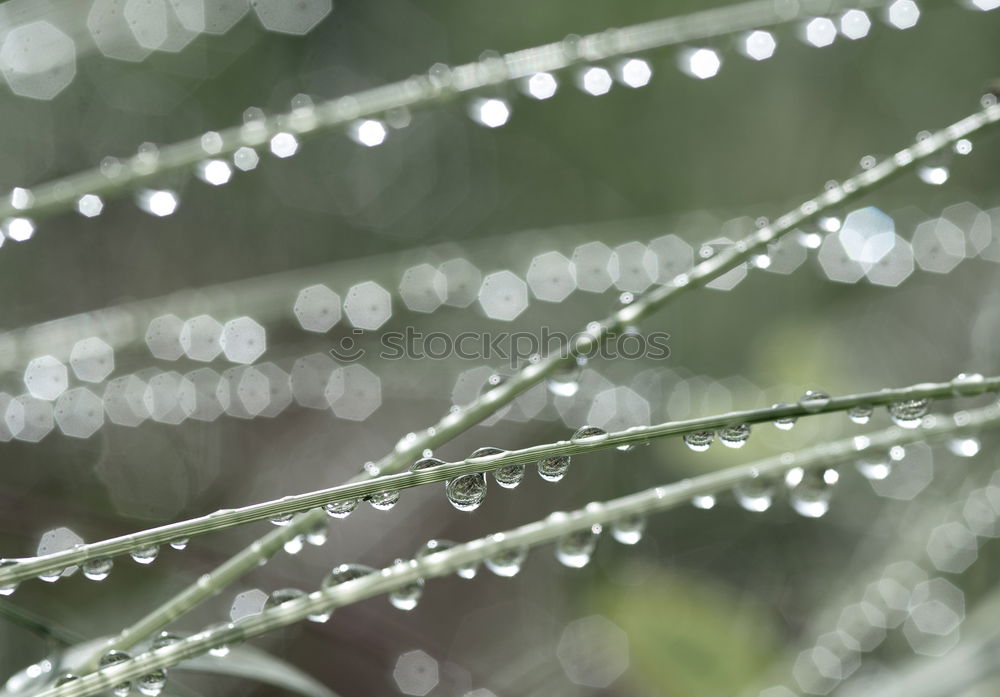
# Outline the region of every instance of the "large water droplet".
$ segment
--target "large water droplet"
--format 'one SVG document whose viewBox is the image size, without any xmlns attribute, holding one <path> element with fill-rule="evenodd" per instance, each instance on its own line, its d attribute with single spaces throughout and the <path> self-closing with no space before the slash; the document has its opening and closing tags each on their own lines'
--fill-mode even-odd
<svg viewBox="0 0 1000 697">
<path fill-rule="evenodd" d="M 19 583 L 14 583 L 0 585 L 0 596 L 8 596 L 14 593 Z M 16 566 L 18 562 L 8 559 L 0 560 L 0 568 L 7 567 Z"/>
<path fill-rule="evenodd" d="M 140 693 L 149 697 L 156 697 L 161 694 L 166 683 L 167 675 L 165 669 L 159 668 L 141 676 L 136 680 L 136 685 Z"/>
<path fill-rule="evenodd" d="M 604 429 L 594 426 L 587 425 L 578 429 L 571 438 L 572 441 L 578 443 L 589 443 L 601 441 L 607 439 L 607 433 Z"/>
<path fill-rule="evenodd" d="M 855 424 L 863 425 L 868 423 L 873 413 L 873 407 L 869 405 L 858 405 L 847 410 L 847 416 Z"/>
<path fill-rule="evenodd" d="M 892 420 L 899 426 L 905 428 L 916 428 L 920 425 L 922 417 L 928 412 L 929 404 L 929 400 L 925 398 L 912 399 L 904 400 L 890 404 L 888 408 Z"/>
<path fill-rule="evenodd" d="M 789 489 L 789 501 L 792 507 L 796 512 L 805 517 L 816 518 L 822 517 L 828 511 L 834 487 L 839 479 L 837 471 L 833 469 L 811 469 L 793 468 L 786 473 L 785 481 Z"/>
<path fill-rule="evenodd" d="M 692 450 L 696 452 L 703 452 L 708 450 L 715 436 L 713 431 L 708 430 L 685 434 L 683 437 L 685 444 Z"/>
<path fill-rule="evenodd" d="M 829 404 L 831 399 L 827 393 L 817 390 L 808 390 L 799 400 L 799 406 L 808 412 L 813 413 L 819 412 Z"/>
<path fill-rule="evenodd" d="M 855 465 L 858 472 L 867 479 L 875 481 L 882 480 L 889 476 L 891 472 L 891 464 L 887 456 L 868 455 L 856 461 Z"/>
<path fill-rule="evenodd" d="M 794 416 L 784 416 L 776 419 L 772 422 L 775 427 L 781 430 L 789 430 L 793 428 L 798 418 Z M 772 408 L 782 408 L 792 406 L 787 403 L 777 403 L 772 406 Z"/>
<path fill-rule="evenodd" d="M 637 543 L 642 539 L 646 526 L 646 520 L 644 516 L 640 515 L 631 515 L 614 521 L 611 525 L 611 533 L 614 539 L 621 544 L 632 545 Z"/>
<path fill-rule="evenodd" d="M 511 489 L 517 487 L 523 479 L 525 471 L 525 465 L 506 465 L 493 471 L 494 478 L 499 485 L 505 488 Z M 492 455 L 499 455 L 507 452 L 501 449 L 487 446 L 476 449 L 469 457 L 472 458 L 484 457 Z"/>
<path fill-rule="evenodd" d="M 169 543 L 170 547 L 176 550 L 184 550 L 189 543 L 189 538 L 179 538 L 174 540 Z"/>
<path fill-rule="evenodd" d="M 385 511 L 389 510 L 399 501 L 400 495 L 400 491 L 383 491 L 365 497 L 365 500 L 374 508 L 378 510 Z"/>
<path fill-rule="evenodd" d="M 89 560 L 83 563 L 82 568 L 84 576 L 90 580 L 95 581 L 101 581 L 108 577 L 114 562 L 109 558 L 102 558 Z"/>
<path fill-rule="evenodd" d="M 740 506 L 751 512 L 763 512 L 768 510 L 772 505 L 775 487 L 773 480 L 769 478 L 756 475 L 741 482 L 734 487 L 733 492 L 736 499 Z"/>
<path fill-rule="evenodd" d="M 540 460 L 537 465 L 538 474 L 544 480 L 550 482 L 558 482 L 563 478 L 568 470 L 570 463 L 570 456 L 566 455 L 557 455 L 555 456 L 547 457 Z"/>
<path fill-rule="evenodd" d="M 159 551 L 159 547 L 155 545 L 150 545 L 133 549 L 130 555 L 134 561 L 140 564 L 147 565 L 152 563 L 157 558 Z"/>
<path fill-rule="evenodd" d="M 338 565 L 323 579 L 322 586 L 324 589 L 357 579 L 376 572 L 374 568 L 366 565 L 350 563 Z"/>
<path fill-rule="evenodd" d="M 358 499 L 351 499 L 351 500 L 332 502 L 324 505 L 325 512 L 330 516 L 336 518 L 345 518 L 356 509 L 359 504 Z"/>
<path fill-rule="evenodd" d="M 458 510 L 467 512 L 477 509 L 485 499 L 487 491 L 487 483 L 484 473 L 470 473 L 447 481 L 445 486 L 447 499 Z"/>
<path fill-rule="evenodd" d="M 287 602 L 303 597 L 306 593 L 300 589 L 294 588 L 283 588 L 271 592 L 264 605 L 265 609 L 275 607 Z"/>
<path fill-rule="evenodd" d="M 446 464 L 441 459 L 427 456 L 429 457 L 424 457 L 418 460 L 410 466 L 409 471 L 414 472 Z"/>
<path fill-rule="evenodd" d="M 749 424 L 733 424 L 720 429 L 718 436 L 721 443 L 726 446 L 732 448 L 742 448 L 746 443 L 749 438 L 751 429 Z"/>
<path fill-rule="evenodd" d="M 99 659 L 99 669 L 114 665 L 125 661 L 130 660 L 131 656 L 127 653 L 119 650 L 111 650 Z M 129 694 L 131 686 L 131 682 L 123 682 L 112 687 L 112 692 L 118 697 L 124 697 Z"/>
<path fill-rule="evenodd" d="M 601 530 L 601 526 L 596 524 L 591 527 L 566 534 L 556 542 L 555 553 L 557 560 L 565 566 L 572 568 L 582 568 L 588 564 L 594 552 Z"/>
<path fill-rule="evenodd" d="M 519 572 L 527 556 L 527 549 L 523 548 L 516 548 L 503 551 L 485 560 L 486 567 L 495 574 L 502 577 L 513 577 Z"/>
<path fill-rule="evenodd" d="M 287 525 L 292 520 L 294 513 L 283 513 L 277 515 L 270 518 L 271 523 L 277 526 L 283 526 Z"/>
</svg>

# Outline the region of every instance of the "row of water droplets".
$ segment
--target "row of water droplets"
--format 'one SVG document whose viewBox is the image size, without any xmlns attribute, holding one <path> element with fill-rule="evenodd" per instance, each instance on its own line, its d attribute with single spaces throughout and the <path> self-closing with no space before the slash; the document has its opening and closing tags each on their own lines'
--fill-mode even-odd
<svg viewBox="0 0 1000 697">
<path fill-rule="evenodd" d="M 209 130 L 200 137 L 200 147 L 205 157 L 195 167 L 195 176 L 211 186 L 228 184 L 237 170 L 247 172 L 256 168 L 260 161 L 259 149 L 265 149 L 280 160 L 294 156 L 300 149 L 299 135 L 315 131 L 321 126 L 318 110 L 309 96 L 301 93 L 291 100 L 291 110 L 278 120 L 284 129 L 274 132 L 261 108 L 246 108 L 238 137 L 241 145 L 227 158 L 221 156 L 226 145 L 221 133 Z M 647 86 L 654 75 L 650 62 L 641 58 L 620 58 L 614 66 L 586 65 L 577 69 L 574 82 L 581 92 L 596 97 L 608 94 L 616 82 L 632 90 Z M 832 45 L 838 36 L 853 41 L 867 37 L 873 24 L 864 10 L 850 8 L 838 17 L 816 17 L 802 23 L 797 34 L 804 44 L 820 48 Z M 389 109 L 379 118 L 358 118 L 347 127 L 348 136 L 364 147 L 377 147 L 386 141 L 391 129 L 403 129 L 412 122 L 409 110 L 404 106 Z M 127 181 L 128 176 L 146 177 L 160 170 L 160 150 L 154 143 L 142 143 L 136 154 L 125 161 L 109 156 L 100 161 L 99 172 L 111 182 Z M 15 187 L 10 194 L 11 207 L 26 214 L 5 219 L 0 226 L 0 246 L 5 238 L 20 242 L 32 238 L 36 228 L 29 211 L 35 206 L 35 196 L 29 188 Z M 723 61 L 722 52 L 710 47 L 688 47 L 677 54 L 678 69 L 695 79 L 706 80 L 719 74 Z M 512 111 L 509 99 L 498 96 L 470 100 L 467 110 L 473 121 L 488 128 L 497 128 L 508 123 Z M 135 193 L 136 206 L 155 217 L 170 217 L 181 205 L 177 190 L 166 189 L 142 189 Z M 760 29 L 743 33 L 736 42 L 740 55 L 758 62 L 773 57 L 778 43 L 773 33 Z M 896 0 L 885 8 L 884 23 L 900 31 L 915 27 L 921 12 L 915 0 Z M 540 101 L 554 97 L 560 82 L 552 72 L 538 72 L 517 82 L 523 94 Z M 98 193 L 82 193 L 73 204 L 79 214 L 90 219 L 101 215 L 107 205 Z M 484 52 L 479 67 L 487 73 L 499 73 L 487 83 L 505 83 L 509 79 L 504 58 L 495 52 Z M 453 88 L 453 68 L 437 63 L 426 74 L 431 85 L 437 92 Z M 576 62 L 582 38 L 572 34 L 563 41 L 563 52 Z M 973 6 L 981 10 L 995 9 L 991 0 L 974 0 Z M 342 104 L 356 101 L 344 97 Z"/>
</svg>

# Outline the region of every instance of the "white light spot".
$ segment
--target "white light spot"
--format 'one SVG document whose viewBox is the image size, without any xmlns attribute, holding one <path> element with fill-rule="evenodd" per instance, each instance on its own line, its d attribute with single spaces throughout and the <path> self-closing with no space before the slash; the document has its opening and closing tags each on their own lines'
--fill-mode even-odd
<svg viewBox="0 0 1000 697">
<path fill-rule="evenodd" d="M 648 85 L 652 76 L 652 71 L 648 61 L 633 58 L 628 60 L 619 67 L 619 74 L 621 82 L 630 87 L 635 88 L 639 88 Z"/>
<path fill-rule="evenodd" d="M 272 137 L 270 141 L 270 149 L 273 154 L 280 158 L 286 158 L 295 154 L 298 149 L 298 142 L 293 134 L 285 132 L 281 132 Z"/>
<path fill-rule="evenodd" d="M 232 174 L 232 170 L 230 166 L 225 160 L 215 159 L 201 163 L 198 168 L 198 175 L 200 179 L 214 186 L 220 186 L 230 181 Z"/>
<path fill-rule="evenodd" d="M 236 150 L 233 156 L 233 161 L 235 166 L 242 171 L 250 171 L 257 167 L 259 160 L 259 156 L 253 148 L 243 146 Z"/>
<path fill-rule="evenodd" d="M 527 79 L 525 83 L 525 88 L 528 95 L 538 100 L 543 100 L 548 99 L 554 96 L 558 88 L 558 84 L 555 78 L 552 74 L 544 72 L 540 72 Z"/>
<path fill-rule="evenodd" d="M 94 194 L 84 194 L 77 202 L 76 206 L 79 213 L 86 217 L 96 217 L 102 212 L 104 205 L 102 199 L 98 196 Z"/>
<path fill-rule="evenodd" d="M 742 51 L 748 57 L 754 60 L 761 61 L 772 57 L 776 49 L 776 41 L 773 35 L 768 31 L 757 30 L 746 35 L 742 43 Z"/>
<path fill-rule="evenodd" d="M 688 52 L 682 56 L 681 65 L 681 69 L 688 74 L 699 79 L 707 79 L 716 75 L 719 71 L 721 67 L 721 60 L 717 52 L 711 49 L 702 48 Z"/>
<path fill-rule="evenodd" d="M 613 85 L 612 77 L 608 71 L 601 67 L 590 67 L 581 73 L 579 79 L 579 85 L 582 90 L 594 96 L 600 96 L 608 93 Z"/>
<path fill-rule="evenodd" d="M 369 119 L 356 124 L 352 131 L 352 136 L 355 141 L 368 147 L 374 147 L 383 143 L 387 136 L 387 131 L 383 123 L 377 120 Z"/>
<path fill-rule="evenodd" d="M 888 23 L 900 30 L 910 29 L 916 25 L 920 16 L 920 12 L 919 8 L 914 0 L 897 0 L 888 7 L 886 14 L 886 19 Z"/>
<path fill-rule="evenodd" d="M 496 128 L 502 126 L 509 120 L 510 114 L 510 108 L 506 101 L 496 98 L 478 100 L 473 103 L 470 113 L 473 119 L 484 126 L 491 128 Z"/>
<path fill-rule="evenodd" d="M 851 9 L 844 13 L 840 19 L 840 31 L 847 39 L 856 40 L 863 38 L 868 35 L 871 27 L 871 22 L 868 16 L 864 11 L 856 9 Z"/>
<path fill-rule="evenodd" d="M 814 46 L 819 47 L 825 47 L 831 45 L 835 40 L 837 33 L 837 27 L 831 19 L 823 17 L 813 19 L 806 24 L 805 29 L 805 41 Z"/>
<path fill-rule="evenodd" d="M 156 190 L 154 191 L 143 191 L 138 196 L 138 204 L 141 209 L 153 215 L 160 217 L 165 217 L 174 213 L 178 205 L 178 199 L 174 192 L 167 190 Z"/>
<path fill-rule="evenodd" d="M 31 238 L 35 230 L 33 222 L 27 218 L 14 218 L 6 221 L 4 225 L 4 232 L 7 237 L 15 241 L 25 241 Z"/>
</svg>

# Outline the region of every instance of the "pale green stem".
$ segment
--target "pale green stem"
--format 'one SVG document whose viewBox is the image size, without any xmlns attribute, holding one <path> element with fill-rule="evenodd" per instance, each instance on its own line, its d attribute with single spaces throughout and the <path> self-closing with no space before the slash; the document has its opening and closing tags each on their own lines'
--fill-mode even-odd
<svg viewBox="0 0 1000 697">
<path fill-rule="evenodd" d="M 749 479 L 779 477 L 791 469 L 830 466 L 854 459 L 867 452 L 881 452 L 895 445 L 957 436 L 1000 425 L 1000 407 L 995 405 L 947 417 L 935 417 L 933 424 L 917 430 L 890 429 L 832 442 L 680 481 L 600 503 L 594 503 L 569 513 L 558 513 L 511 530 L 486 536 L 422 558 L 396 564 L 359 579 L 320 590 L 224 626 L 204 630 L 161 649 L 150 651 L 58 687 L 46 690 L 35 697 L 84 697 L 137 678 L 159 668 L 165 668 L 220 646 L 237 644 L 245 640 L 332 610 L 396 590 L 424 579 L 441 577 L 480 563 L 505 551 L 526 549 L 555 542 L 567 534 L 613 523 L 617 520 L 668 510 L 688 503 L 695 496 L 712 495 L 732 488 Z"/>
<path fill-rule="evenodd" d="M 17 563 L 0 567 L 0 586 L 20 581 L 83 563 L 89 559 L 113 557 L 143 547 L 158 545 L 179 538 L 187 538 L 243 524 L 321 508 L 325 504 L 356 500 L 384 491 L 396 491 L 451 479 L 460 475 L 494 470 L 504 466 L 536 463 L 546 457 L 579 455 L 624 446 L 645 444 L 657 439 L 717 429 L 728 425 L 765 423 L 784 418 L 798 418 L 846 411 L 857 406 L 874 407 L 907 400 L 967 397 L 1000 391 L 1000 376 L 938 383 L 922 383 L 902 388 L 881 390 L 831 398 L 823 405 L 788 404 L 631 428 L 592 439 L 558 441 L 440 465 L 417 471 L 387 475 L 233 509 L 222 509 L 204 516 L 81 546 L 43 556 L 11 560 Z M 323 519 L 320 513 L 309 518 L 308 524 L 297 518 L 290 525 L 271 532 L 275 539 L 265 549 L 277 550 L 285 541 L 302 534 Z"/>
<path fill-rule="evenodd" d="M 394 110 L 415 108 L 473 91 L 523 79 L 540 72 L 554 71 L 634 53 L 790 22 L 820 14 L 830 14 L 850 8 L 876 8 L 888 5 L 888 0 L 830 0 L 820 3 L 802 2 L 777 5 L 771 0 L 754 1 L 587 35 L 492 57 L 441 71 L 437 69 L 393 83 L 323 102 L 313 108 L 293 110 L 283 114 L 218 132 L 220 148 L 204 149 L 201 136 L 162 147 L 154 160 L 135 156 L 121 162 L 121 171 L 110 177 L 97 168 L 32 187 L 32 203 L 18 210 L 7 199 L 0 203 L 0 219 L 22 215 L 37 217 L 71 209 L 83 194 L 97 194 L 107 197 L 142 186 L 168 173 L 188 171 L 207 158 L 231 156 L 240 147 L 262 148 L 278 132 L 289 132 L 300 138 L 342 128 L 362 118 L 376 118 Z"/>
</svg>

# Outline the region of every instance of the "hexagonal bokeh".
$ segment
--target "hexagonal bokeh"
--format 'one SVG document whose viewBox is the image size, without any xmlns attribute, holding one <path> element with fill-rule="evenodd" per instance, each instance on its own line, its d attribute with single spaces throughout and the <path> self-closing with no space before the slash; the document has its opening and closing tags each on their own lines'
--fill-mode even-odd
<svg viewBox="0 0 1000 697">
<path fill-rule="evenodd" d="M 1000 488 L 990 485 L 970 492 L 963 509 L 963 519 L 973 533 L 981 537 L 1000 537 Z M 0 409 L 2 409 L 2 402 L 0 402 Z"/>
<path fill-rule="evenodd" d="M 130 374 L 112 380 L 107 383 L 103 396 L 104 408 L 108 419 L 113 423 L 124 426 L 136 427 L 149 417 L 149 412 L 144 400 L 144 396 L 147 384 L 135 375 Z"/>
<path fill-rule="evenodd" d="M 892 287 L 898 286 L 912 274 L 915 268 L 914 256 L 912 248 L 906 240 L 896 236 L 890 250 L 876 262 L 868 266 L 865 272 L 868 279 L 872 284 Z"/>
<path fill-rule="evenodd" d="M 786 235 L 778 240 L 767 244 L 767 264 L 757 266 L 768 272 L 786 275 L 795 272 L 806 260 L 808 255 L 806 247 L 792 235 Z"/>
<path fill-rule="evenodd" d="M 454 405 L 463 406 L 470 404 L 483 394 L 500 382 L 501 378 L 491 366 L 477 366 L 461 371 L 457 377 L 451 393 L 451 400 Z M 485 426 L 490 426 L 495 424 L 507 415 L 512 405 L 505 405 L 481 422 Z"/>
<path fill-rule="evenodd" d="M 392 314 L 391 297 L 388 291 L 373 281 L 367 281 L 350 287 L 344 305 L 344 309 L 348 319 L 355 328 L 367 330 L 376 330 L 388 321 Z"/>
<path fill-rule="evenodd" d="M 439 684 L 439 670 L 438 661 L 422 650 L 412 650 L 400 655 L 393 670 L 393 678 L 399 690 L 402 694 L 422 697 L 430 693 Z"/>
<path fill-rule="evenodd" d="M 368 418 L 382 403 L 380 378 L 362 365 L 354 364 L 333 370 L 325 389 L 325 397 L 335 415 L 339 418 L 356 421 L 362 421 Z"/>
<path fill-rule="evenodd" d="M 611 274 L 610 267 L 613 254 L 612 250 L 604 243 L 594 241 L 579 246 L 573 251 L 572 260 L 576 273 L 577 285 L 581 290 L 600 293 L 608 290 L 613 284 L 615 280 Z"/>
<path fill-rule="evenodd" d="M 942 656 L 958 643 L 960 626 L 965 616 L 965 602 L 964 593 L 948 580 L 941 578 L 933 578 L 915 585 L 910 599 L 909 616 L 903 625 L 903 633 L 915 653 L 928 656 Z"/>
<path fill-rule="evenodd" d="M 266 333 L 264 327 L 250 317 L 244 316 L 227 321 L 223 328 L 220 339 L 219 344 L 226 358 L 233 363 L 250 364 L 257 360 L 266 350 Z"/>
<path fill-rule="evenodd" d="M 446 300 L 448 289 L 448 280 L 443 272 L 429 264 L 425 263 L 408 268 L 404 273 L 399 286 L 399 291 L 404 303 L 408 309 L 418 312 L 431 313 L 438 309 Z"/>
<path fill-rule="evenodd" d="M 623 386 L 619 386 L 604 390 L 596 395 L 592 400 L 586 423 L 611 431 L 624 430 L 633 426 L 649 425 L 651 412 L 650 406 L 648 401 L 631 388 Z"/>
<path fill-rule="evenodd" d="M 18 95 L 42 100 L 51 100 L 72 82 L 76 74 L 76 48 L 72 39 L 48 21 L 38 20 L 10 28 L 0 47 L 0 71 L 13 92 Z"/>
<path fill-rule="evenodd" d="M 168 424 L 176 425 L 182 422 L 192 414 L 196 406 L 196 397 L 195 386 L 185 377 L 174 371 L 170 371 L 157 374 L 148 381 L 143 396 L 143 401 L 146 409 L 153 420 Z"/>
<path fill-rule="evenodd" d="M 978 542 L 975 534 L 964 525 L 958 522 L 953 521 L 939 525 L 933 529 L 929 536 L 926 549 L 928 557 L 935 568 L 942 572 L 957 573 L 962 573 L 975 562 L 978 556 Z"/>
<path fill-rule="evenodd" d="M 917 3 L 913 0 L 895 0 L 886 10 L 886 18 L 889 23 L 896 28 L 901 30 L 911 28 L 917 24 L 920 15 L 920 11 Z"/>
<path fill-rule="evenodd" d="M 511 271 L 505 270 L 488 274 L 484 279 L 479 292 L 479 303 L 486 316 L 492 319 L 504 321 L 511 321 L 520 315 L 528 306 L 528 292 L 526 283 Z"/>
<path fill-rule="evenodd" d="M 268 378 L 253 366 L 239 366 L 227 370 L 222 373 L 219 385 L 219 394 L 220 402 L 228 398 L 227 414 L 234 417 L 247 419 L 254 418 L 269 406 L 271 389 Z"/>
<path fill-rule="evenodd" d="M 576 289 L 575 269 L 573 263 L 562 254 L 555 251 L 549 251 L 538 255 L 533 258 L 526 276 L 526 281 L 533 295 L 540 300 L 557 303 L 566 299 Z"/>
<path fill-rule="evenodd" d="M 657 256 L 640 242 L 634 241 L 619 245 L 614 248 L 609 267 L 609 271 L 614 279 L 615 286 L 620 290 L 636 293 L 640 293 L 644 291 L 656 280 L 659 262 Z"/>
<path fill-rule="evenodd" d="M 46 555 L 71 549 L 79 545 L 84 544 L 85 540 L 67 526 L 49 530 L 42 534 L 36 552 L 38 556 Z M 71 566 L 59 573 L 40 577 L 47 581 L 56 581 L 60 576 L 66 577 L 71 575 L 77 571 L 78 566 Z"/>
<path fill-rule="evenodd" d="M 949 220 L 941 218 L 933 220 L 929 220 L 919 224 L 913 234 L 912 243 L 915 261 L 923 270 L 938 273 L 950 273 L 966 256 L 965 236 L 962 230 Z"/>
<path fill-rule="evenodd" d="M 455 307 L 464 308 L 476 301 L 482 281 L 482 275 L 479 269 L 467 259 L 459 257 L 446 261 L 439 266 L 439 270 L 443 273 L 446 279 L 446 295 L 445 304 Z"/>
<path fill-rule="evenodd" d="M 649 243 L 648 250 L 655 256 L 655 273 L 653 278 L 661 283 L 667 282 L 680 274 L 689 272 L 694 264 L 694 251 L 690 244 L 675 234 L 669 234 L 654 239 Z"/>
<path fill-rule="evenodd" d="M 848 259 L 866 265 L 875 264 L 891 251 L 897 238 L 895 231 L 895 223 L 892 218 L 874 206 L 869 206 L 849 213 L 845 218 L 837 234 Z"/>
<path fill-rule="evenodd" d="M 934 473 L 933 452 L 927 445 L 922 443 L 912 443 L 905 447 L 895 446 L 890 453 L 891 467 L 889 474 L 882 480 L 868 480 L 874 491 L 879 495 L 898 500 L 911 500 L 926 488 L 933 479 Z"/>
<path fill-rule="evenodd" d="M 68 388 L 68 372 L 66 366 L 53 356 L 47 355 L 32 359 L 25 370 L 23 379 L 28 392 L 37 399 L 52 401 L 56 399 Z"/>
<path fill-rule="evenodd" d="M 865 274 L 865 268 L 860 262 L 852 259 L 839 236 L 831 234 L 823 240 L 817 257 L 822 270 L 828 279 L 842 283 L 857 283 Z"/>
<path fill-rule="evenodd" d="M 556 647 L 556 656 L 567 678 L 573 683 L 586 687 L 602 689 L 611 686 L 627 669 L 630 662 L 628 636 L 615 624 L 603 616 L 595 615 L 569 622 L 563 632 Z"/>
<path fill-rule="evenodd" d="M 8 403 L 4 416 L 6 427 L 15 439 L 27 442 L 38 442 L 51 432 L 54 426 L 53 408 L 51 402 L 39 399 L 25 393 L 13 399 Z"/>
<path fill-rule="evenodd" d="M 684 73 L 699 79 L 707 79 L 717 75 L 721 67 L 721 57 L 715 50 L 707 48 L 700 48 L 683 52 L 680 57 L 679 66 Z"/>
<path fill-rule="evenodd" d="M 329 403 L 325 395 L 325 389 L 331 375 L 337 366 L 330 356 L 320 353 L 314 353 L 296 360 L 290 373 L 290 381 L 293 398 L 301 406 L 314 409 L 325 409 L 329 407 Z"/>
<path fill-rule="evenodd" d="M 221 376 L 213 369 L 205 367 L 187 373 L 185 377 L 194 387 L 194 407 L 189 416 L 190 418 L 202 421 L 209 422 L 216 420 L 229 406 L 230 397 L 227 383 L 224 387 L 221 383 Z"/>
<path fill-rule="evenodd" d="M 342 313 L 340 296 L 325 285 L 317 284 L 302 289 L 298 294 L 293 307 L 293 311 L 301 327 L 309 332 L 326 333 L 341 320 Z"/>
<path fill-rule="evenodd" d="M 163 360 L 177 360 L 185 353 L 180 341 L 180 336 L 185 323 L 178 316 L 171 314 L 166 314 L 155 318 L 149 323 L 144 340 L 153 356 Z"/>
<path fill-rule="evenodd" d="M 258 416 L 267 417 L 275 417 L 284 411 L 291 403 L 293 399 L 289 375 L 276 365 L 270 362 L 265 362 L 255 366 L 256 370 L 268 379 L 269 391 L 269 398 L 267 406 L 259 412 Z"/>
<path fill-rule="evenodd" d="M 75 342 L 70 355 L 70 365 L 78 379 L 87 382 L 103 382 L 114 369 L 114 350 L 105 342 L 96 336 Z"/>
<path fill-rule="evenodd" d="M 100 428 L 104 423 L 105 414 L 102 399 L 88 389 L 79 386 L 62 394 L 56 403 L 54 409 L 54 419 L 59 428 L 65 435 L 78 438 L 88 438 Z"/>
<path fill-rule="evenodd" d="M 300 0 L 291 3 L 284 0 L 250 0 L 250 4 L 261 23 L 267 30 L 283 33 L 300 35 L 308 33 L 331 12 L 333 5 L 331 0 Z"/>
<path fill-rule="evenodd" d="M 819 17 L 811 20 L 805 24 L 803 31 L 803 39 L 808 43 L 817 47 L 825 47 L 830 45 L 835 41 L 837 34 L 837 28 L 833 21 L 826 17 Z"/>
<path fill-rule="evenodd" d="M 776 49 L 776 41 L 773 35 L 769 32 L 761 30 L 757 30 L 751 32 L 744 37 L 740 47 L 742 52 L 748 57 L 758 61 L 765 60 L 773 56 Z"/>
<path fill-rule="evenodd" d="M 8 442 L 13 438 L 13 434 L 7 425 L 5 415 L 10 404 L 13 400 L 12 396 L 5 392 L 0 392 L 0 442 Z"/>
<path fill-rule="evenodd" d="M 947 207 L 942 211 L 941 218 L 950 222 L 963 231 L 966 239 L 966 255 L 970 258 L 981 254 L 992 242 L 993 228 L 991 216 L 971 202 L 965 201 Z"/>
<path fill-rule="evenodd" d="M 268 593 L 256 588 L 237 593 L 234 597 L 230 607 L 229 617 L 231 621 L 235 622 L 243 618 L 258 614 L 263 610 L 268 598 Z"/>
<path fill-rule="evenodd" d="M 186 321 L 180 331 L 179 342 L 185 354 L 193 360 L 209 362 L 215 359 L 222 351 L 221 340 L 223 327 L 216 319 L 207 314 L 203 314 L 192 318 Z"/>
</svg>

